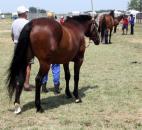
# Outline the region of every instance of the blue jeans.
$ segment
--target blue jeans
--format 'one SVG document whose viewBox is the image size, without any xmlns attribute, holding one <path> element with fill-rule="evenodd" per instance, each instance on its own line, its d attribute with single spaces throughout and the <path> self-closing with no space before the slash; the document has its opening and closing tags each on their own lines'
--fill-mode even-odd
<svg viewBox="0 0 142 130">
<path fill-rule="evenodd" d="M 60 64 L 52 64 L 51 66 L 53 78 L 54 86 L 61 84 L 60 83 Z M 48 82 L 48 75 L 45 75 L 42 81 L 42 84 L 44 84 Z"/>
</svg>

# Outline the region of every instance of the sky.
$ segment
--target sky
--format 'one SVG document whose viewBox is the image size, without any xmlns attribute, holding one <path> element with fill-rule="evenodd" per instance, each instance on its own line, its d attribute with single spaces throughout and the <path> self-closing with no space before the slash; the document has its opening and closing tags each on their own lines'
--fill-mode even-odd
<svg viewBox="0 0 142 130">
<path fill-rule="evenodd" d="M 53 11 L 56 13 L 66 13 L 74 11 L 86 11 L 91 10 L 91 0 L 0 0 L 0 10 L 3 12 L 16 12 L 17 7 L 23 5 L 27 7 L 28 8 L 32 6 L 32 7 L 36 7 L 40 9 L 43 9 Z M 130 0 L 92 0 L 93 2 L 93 6 L 94 10 L 107 9 L 125 10 L 127 9 L 128 1 Z"/>
</svg>

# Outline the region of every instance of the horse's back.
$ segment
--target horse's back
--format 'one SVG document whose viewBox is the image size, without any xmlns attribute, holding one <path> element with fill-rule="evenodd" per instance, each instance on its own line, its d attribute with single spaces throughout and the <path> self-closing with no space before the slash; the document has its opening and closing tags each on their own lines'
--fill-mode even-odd
<svg viewBox="0 0 142 130">
<path fill-rule="evenodd" d="M 72 28 L 68 26 L 64 25 L 62 25 L 59 23 L 57 21 L 45 18 L 40 18 L 42 19 L 36 19 L 32 21 L 33 23 L 33 25 L 32 30 L 30 35 L 31 41 L 31 45 L 34 53 L 37 58 L 43 61 L 45 61 L 51 63 L 63 63 L 71 61 L 76 55 L 77 54 L 80 47 L 80 45 L 81 33 L 77 32 L 77 28 L 75 31 L 74 28 L 76 28 L 72 26 Z"/>
</svg>

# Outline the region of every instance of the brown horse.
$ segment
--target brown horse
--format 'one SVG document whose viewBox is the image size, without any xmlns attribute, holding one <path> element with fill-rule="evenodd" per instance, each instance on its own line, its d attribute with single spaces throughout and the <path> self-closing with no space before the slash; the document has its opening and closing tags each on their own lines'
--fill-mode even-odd
<svg viewBox="0 0 142 130">
<path fill-rule="evenodd" d="M 112 11 L 108 14 L 105 14 L 100 17 L 99 22 L 99 29 L 98 30 L 100 34 L 101 32 L 101 42 L 103 42 L 104 37 L 105 39 L 105 44 L 111 43 L 111 34 L 113 29 L 114 23 L 114 11 Z M 108 40 L 108 35 L 109 37 L 109 43 Z"/>
<path fill-rule="evenodd" d="M 76 102 L 80 102 L 81 100 L 78 93 L 78 88 L 79 76 L 80 68 L 83 62 L 85 49 L 86 49 L 85 42 L 85 36 L 89 37 L 97 46 L 100 42 L 99 35 L 96 26 L 95 20 L 92 20 L 92 17 L 88 15 L 81 15 L 79 16 L 75 16 L 71 18 L 67 18 L 63 25 L 60 24 L 56 21 L 52 19 L 46 18 L 41 18 L 35 19 L 31 21 L 25 26 L 20 35 L 17 47 L 14 54 L 11 64 L 9 68 L 7 80 L 7 86 L 10 98 L 12 98 L 13 93 L 16 92 L 15 99 L 15 113 L 21 112 L 20 103 L 20 96 L 22 91 L 23 85 L 25 78 L 25 72 L 29 57 L 29 52 L 33 52 L 33 56 L 37 57 L 40 66 L 39 71 L 37 75 L 35 80 L 36 84 L 35 101 L 35 105 L 38 113 L 43 111 L 41 106 L 40 97 L 40 92 L 43 76 L 48 73 L 51 64 L 63 64 L 65 74 L 66 86 L 65 92 L 68 98 L 72 98 L 69 88 L 70 73 L 69 68 L 69 62 L 72 61 L 74 62 L 74 89 L 73 94 L 76 98 Z"/>
<path fill-rule="evenodd" d="M 124 15 L 120 15 L 120 16 L 114 18 L 114 33 L 116 33 L 117 27 L 122 19 L 123 19 Z"/>
</svg>

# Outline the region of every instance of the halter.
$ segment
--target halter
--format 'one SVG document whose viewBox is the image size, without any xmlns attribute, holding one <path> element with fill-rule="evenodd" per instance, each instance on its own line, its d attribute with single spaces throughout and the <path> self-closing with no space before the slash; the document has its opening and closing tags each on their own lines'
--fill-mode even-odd
<svg viewBox="0 0 142 130">
<path fill-rule="evenodd" d="M 90 34 L 92 34 L 96 26 L 98 26 L 96 22 L 94 20 L 91 24 Z M 90 41 L 90 36 L 89 39 Z"/>
<path fill-rule="evenodd" d="M 90 29 L 89 35 L 90 34 L 92 34 L 96 27 L 98 27 L 97 23 L 94 21 L 96 19 L 92 18 L 92 22 L 90 26 L 91 26 Z M 90 46 L 91 40 L 91 35 L 89 38 L 89 43 L 88 41 L 89 44 L 84 47 L 87 48 Z M 95 30 L 97 31 L 97 29 Z M 96 33 L 97 33 L 98 32 L 96 32 Z"/>
</svg>

